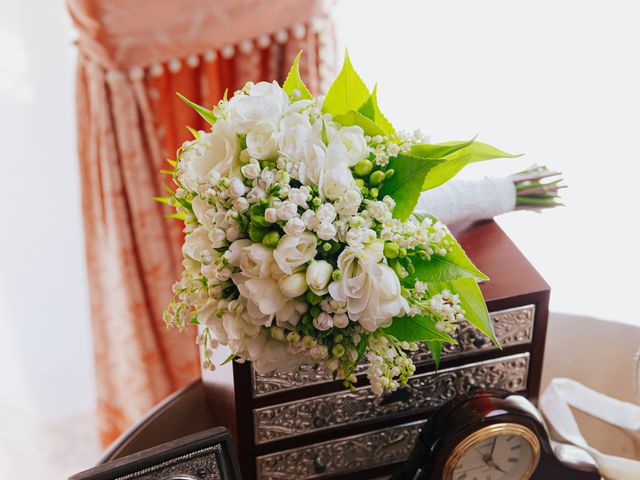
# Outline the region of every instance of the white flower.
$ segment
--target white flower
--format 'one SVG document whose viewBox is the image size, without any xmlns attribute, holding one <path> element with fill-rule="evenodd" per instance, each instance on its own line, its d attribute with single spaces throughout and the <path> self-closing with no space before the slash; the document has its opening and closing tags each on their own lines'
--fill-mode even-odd
<svg viewBox="0 0 640 480">
<path fill-rule="evenodd" d="M 293 202 L 287 201 L 282 203 L 278 209 L 278 216 L 280 220 L 286 221 L 292 218 L 297 215 L 297 205 Z"/>
<path fill-rule="evenodd" d="M 240 229 L 237 224 L 234 224 L 226 229 L 226 236 L 227 240 L 232 242 L 238 239 L 240 235 Z"/>
<path fill-rule="evenodd" d="M 290 188 L 288 195 L 288 199 L 304 209 L 308 209 L 307 201 L 310 191 L 307 186 L 303 186 L 299 188 Z"/>
<path fill-rule="evenodd" d="M 336 133 L 334 137 L 329 139 L 332 141 L 336 140 L 341 142 L 345 147 L 350 160 L 349 161 L 349 166 L 354 166 L 361 160 L 368 157 L 369 153 L 369 149 L 362 128 L 358 126 L 349 126 L 340 128 Z"/>
<path fill-rule="evenodd" d="M 334 299 L 347 303 L 348 314 L 351 319 L 359 322 L 364 329 L 371 332 L 391 321 L 392 318 L 399 315 L 408 308 L 407 301 L 401 295 L 399 279 L 393 270 L 384 263 L 380 263 L 380 254 L 377 247 L 371 250 L 348 247 L 343 250 L 338 259 L 338 267 L 342 272 L 342 278 L 329 284 L 329 292 Z"/>
<path fill-rule="evenodd" d="M 372 201 L 367 206 L 367 210 L 374 219 L 382 223 L 392 218 L 392 215 L 387 205 L 382 201 Z"/>
<path fill-rule="evenodd" d="M 283 272 L 290 275 L 299 267 L 313 259 L 317 253 L 317 239 L 315 235 L 306 232 L 298 236 L 295 236 L 286 234 L 282 237 L 273 253 L 275 261 Z"/>
<path fill-rule="evenodd" d="M 257 324 L 266 326 L 270 325 L 274 316 L 283 309 L 289 300 L 280 290 L 277 283 L 274 278 L 270 277 L 262 278 L 250 278 L 242 273 L 234 273 L 231 278 L 238 288 L 240 295 L 247 299 L 247 312 L 249 313 L 250 321 Z"/>
<path fill-rule="evenodd" d="M 238 178 L 234 178 L 230 181 L 230 185 L 228 189 L 228 194 L 231 199 L 235 199 L 244 195 L 246 188 L 242 181 Z"/>
<path fill-rule="evenodd" d="M 242 271 L 247 277 L 254 278 L 265 278 L 269 276 L 272 262 L 273 262 L 273 250 L 258 243 L 254 243 L 243 248 L 240 254 L 239 266 Z"/>
<path fill-rule="evenodd" d="M 283 228 L 286 234 L 293 235 L 300 235 L 305 231 L 306 225 L 304 221 L 298 217 L 293 217 L 288 220 L 286 224 Z"/>
<path fill-rule="evenodd" d="M 311 210 L 307 210 L 302 214 L 301 218 L 302 220 L 309 229 L 315 229 L 318 223 L 315 212 Z"/>
<path fill-rule="evenodd" d="M 333 322 L 335 327 L 340 328 L 346 328 L 349 324 L 349 319 L 346 313 L 341 313 L 339 314 L 335 314 L 333 317 Z"/>
<path fill-rule="evenodd" d="M 205 226 L 209 226 L 212 224 L 213 220 L 211 213 L 212 210 L 208 203 L 199 196 L 195 196 L 191 203 L 194 214 L 199 223 Z"/>
<path fill-rule="evenodd" d="M 324 175 L 322 179 L 322 183 L 318 183 L 319 189 L 325 197 L 331 200 L 338 200 L 354 183 L 353 175 L 349 167 L 349 157 L 345 146 L 340 142 L 334 141 L 329 144 L 326 151 L 326 159 L 324 167 Z"/>
<path fill-rule="evenodd" d="M 326 241 L 332 240 L 336 237 L 337 231 L 335 227 L 332 223 L 328 222 L 323 222 L 317 227 L 316 232 L 319 238 Z"/>
<path fill-rule="evenodd" d="M 197 183 L 207 183 L 211 176 L 220 176 L 230 177 L 239 175 L 240 165 L 239 161 L 240 145 L 239 139 L 227 121 L 220 119 L 214 125 L 210 133 L 202 135 L 199 139 L 194 141 L 195 145 L 190 147 L 183 153 L 180 164 L 180 168 L 186 177 L 186 183 L 191 184 L 193 180 Z M 182 179 L 182 174 L 178 175 Z"/>
<path fill-rule="evenodd" d="M 265 191 L 265 190 L 259 187 L 253 187 L 246 196 L 247 200 L 251 203 L 257 203 L 260 199 L 268 197 Z"/>
<path fill-rule="evenodd" d="M 251 180 L 257 178 L 260 174 L 261 170 L 260 165 L 256 160 L 252 159 L 249 163 L 241 167 L 241 172 L 243 176 Z"/>
<path fill-rule="evenodd" d="M 336 219 L 337 213 L 335 207 L 330 203 L 322 203 L 315 213 L 319 223 L 326 222 L 332 223 Z"/>
<path fill-rule="evenodd" d="M 338 199 L 334 206 L 335 206 L 337 212 L 341 218 L 348 218 L 357 214 L 357 213 L 362 201 L 362 196 L 358 188 L 354 186 L 345 192 L 343 196 Z"/>
<path fill-rule="evenodd" d="M 240 213 L 242 213 L 248 209 L 249 207 L 249 203 L 247 199 L 243 197 L 239 197 L 234 200 L 232 205 L 234 209 Z"/>
<path fill-rule="evenodd" d="M 270 121 L 260 121 L 255 126 L 246 136 L 246 143 L 249 154 L 254 158 L 261 160 L 271 159 L 277 157 L 276 144 L 276 140 L 277 132 L 275 123 L 271 123 Z"/>
<path fill-rule="evenodd" d="M 276 208 L 270 207 L 265 210 L 265 212 L 264 217 L 267 222 L 273 223 L 277 222 L 278 218 L 278 211 Z"/>
<path fill-rule="evenodd" d="M 298 113 L 293 113 L 283 118 L 280 123 L 280 132 L 278 140 L 278 151 L 287 158 L 293 160 L 298 161 L 302 158 L 305 146 L 313 134 L 311 125 L 308 118 Z"/>
<path fill-rule="evenodd" d="M 238 134 L 247 134 L 255 127 L 258 122 L 263 121 L 270 122 L 274 124 L 280 121 L 283 112 L 289 102 L 288 96 L 275 81 L 272 83 L 264 82 L 260 82 L 252 86 L 248 95 L 242 94 L 238 94 L 231 98 L 228 103 L 228 120 Z"/>
<path fill-rule="evenodd" d="M 298 175 L 301 182 L 305 185 L 315 185 L 320 189 L 322 188 L 326 159 L 325 145 L 319 140 L 314 140 L 307 143 L 304 148 L 298 171 Z"/>
<path fill-rule="evenodd" d="M 246 247 L 248 247 L 254 243 L 248 239 L 241 239 L 233 242 L 225 253 L 225 256 L 231 265 L 236 266 L 240 266 L 240 259 L 242 250 Z"/>
<path fill-rule="evenodd" d="M 193 232 L 186 236 L 185 241 L 182 248 L 183 254 L 195 260 L 200 261 L 204 252 L 208 252 L 212 245 L 208 237 L 207 230 L 203 227 L 198 227 Z"/>
<path fill-rule="evenodd" d="M 313 324 L 316 329 L 321 331 L 325 331 L 333 327 L 333 320 L 331 315 L 323 312 L 313 319 Z"/>
<path fill-rule="evenodd" d="M 268 331 L 262 330 L 258 335 L 248 342 L 247 347 L 247 359 L 252 362 L 252 366 L 258 374 L 266 374 L 275 370 L 282 372 L 290 371 L 303 363 L 303 357 L 290 353 L 286 343 L 272 338 Z"/>
<path fill-rule="evenodd" d="M 282 278 L 279 282 L 279 287 L 282 293 L 289 298 L 293 298 L 298 297 L 305 293 L 307 289 L 307 282 L 305 278 L 305 273 L 299 272 L 292 275 L 287 275 Z"/>
<path fill-rule="evenodd" d="M 324 260 L 318 260 L 310 263 L 306 271 L 306 282 L 308 285 L 310 290 L 317 295 L 323 295 L 327 293 L 329 281 L 331 280 L 331 276 L 334 269 L 330 263 Z"/>
<path fill-rule="evenodd" d="M 215 228 L 208 232 L 208 238 L 211 243 L 213 248 L 220 248 L 226 245 L 226 236 L 225 231 L 219 228 Z"/>
</svg>

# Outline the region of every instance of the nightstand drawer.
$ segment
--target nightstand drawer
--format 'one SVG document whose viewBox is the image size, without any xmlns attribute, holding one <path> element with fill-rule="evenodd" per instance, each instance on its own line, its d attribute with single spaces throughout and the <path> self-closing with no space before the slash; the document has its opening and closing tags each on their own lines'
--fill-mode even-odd
<svg viewBox="0 0 640 480">
<path fill-rule="evenodd" d="M 435 408 L 457 395 L 466 392 L 475 387 L 485 387 L 500 388 L 514 392 L 526 390 L 528 377 L 530 353 L 523 353 L 464 365 L 435 372 L 429 372 L 411 377 L 407 384 L 390 394 L 377 397 L 368 386 L 361 387 L 352 392 L 347 390 L 259 408 L 253 410 L 254 433 L 256 445 L 347 425 L 352 426 L 362 422 L 384 419 L 395 415 L 425 411 Z"/>
<path fill-rule="evenodd" d="M 297 389 L 306 386 L 324 383 L 333 381 L 332 377 L 324 371 L 323 366 L 311 365 L 303 365 L 297 371 L 283 372 L 272 372 L 261 376 L 252 370 L 252 388 L 254 397 L 261 397 L 276 393 Z M 533 336 L 535 313 L 535 305 L 528 305 L 490 313 L 493 323 L 496 335 L 502 347 L 507 347 L 531 343 Z M 459 331 L 453 336 L 459 341 L 457 345 L 445 344 L 442 353 L 442 357 L 451 357 L 496 349 L 495 345 L 483 334 L 466 322 L 460 324 Z M 416 365 L 432 360 L 431 356 L 427 349 L 423 347 L 411 355 Z M 364 373 L 367 365 L 361 365 L 357 373 Z"/>
<path fill-rule="evenodd" d="M 348 436 L 335 440 L 315 444 L 257 457 L 256 462 L 258 480 L 295 480 L 316 479 L 336 475 L 346 474 L 373 467 L 377 467 L 405 460 L 410 454 L 423 423 L 419 421 L 356 435 Z"/>
</svg>

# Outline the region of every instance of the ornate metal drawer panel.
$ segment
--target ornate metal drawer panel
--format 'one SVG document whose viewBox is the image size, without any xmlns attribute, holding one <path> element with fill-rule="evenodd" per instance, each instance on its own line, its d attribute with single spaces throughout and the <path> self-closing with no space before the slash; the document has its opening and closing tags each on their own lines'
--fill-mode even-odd
<svg viewBox="0 0 640 480">
<path fill-rule="evenodd" d="M 325 442 L 257 457 L 256 462 L 258 480 L 297 480 L 321 478 L 327 476 L 352 472 L 405 460 L 409 455 L 423 423 L 420 421 Z"/>
<path fill-rule="evenodd" d="M 256 374 L 252 369 L 253 397 L 259 397 L 294 389 L 309 385 L 329 382 L 333 379 L 319 365 L 304 365 L 296 371 L 288 372 L 273 372 L 262 375 Z M 496 335 L 503 347 L 525 344 L 532 342 L 535 313 L 535 304 L 490 313 Z M 455 336 L 459 343 L 456 345 L 446 343 L 441 356 L 452 356 L 495 349 L 495 345 L 483 334 L 467 323 L 463 323 Z M 413 359 L 415 364 L 430 360 L 431 356 L 426 348 L 422 348 L 413 353 Z M 362 365 L 359 373 L 363 373 L 367 366 Z"/>
<path fill-rule="evenodd" d="M 452 398 L 477 386 L 501 388 L 514 392 L 526 389 L 529 365 L 529 352 L 470 364 L 459 367 L 430 372 L 410 378 L 407 384 L 391 394 L 377 397 L 368 386 L 358 388 L 353 392 L 343 391 L 255 409 L 253 413 L 255 441 L 260 444 L 348 424 L 352 425 L 368 420 L 377 419 L 404 412 L 432 409 Z"/>
</svg>

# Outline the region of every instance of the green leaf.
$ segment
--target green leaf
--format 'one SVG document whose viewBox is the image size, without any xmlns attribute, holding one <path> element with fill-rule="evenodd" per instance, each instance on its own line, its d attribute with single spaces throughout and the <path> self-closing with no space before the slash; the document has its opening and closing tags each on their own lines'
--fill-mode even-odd
<svg viewBox="0 0 640 480">
<path fill-rule="evenodd" d="M 365 84 L 354 69 L 351 63 L 347 52 L 345 50 L 345 59 L 341 71 L 330 87 L 325 97 L 322 109 L 323 113 L 329 113 L 335 116 L 345 113 L 352 109 L 357 111 L 362 105 L 369 98 L 370 94 Z"/>
<path fill-rule="evenodd" d="M 440 369 L 439 368 L 442 350 L 443 346 L 442 342 L 438 341 L 426 341 L 425 344 L 431 353 L 435 363 L 436 370 Z"/>
<path fill-rule="evenodd" d="M 488 279 L 485 275 L 480 272 L 466 256 L 461 248 L 455 255 L 449 254 L 445 256 L 441 256 L 436 254 L 432 255 L 430 260 L 425 260 L 418 257 L 413 257 L 412 260 L 415 270 L 412 277 L 428 283 L 449 281 L 461 278 L 473 278 Z"/>
<path fill-rule="evenodd" d="M 395 132 L 393 127 L 389 121 L 380 110 L 377 101 L 377 84 L 374 88 L 372 93 L 365 103 L 360 108 L 358 111 L 382 128 L 387 136 Z"/>
<path fill-rule="evenodd" d="M 295 99 L 300 100 L 304 99 L 313 100 L 313 97 L 301 78 L 299 70 L 299 61 L 303 51 L 299 51 L 283 85 L 284 90 L 290 98 L 293 98 L 293 92 L 297 90 L 300 92 L 300 96 Z"/>
<path fill-rule="evenodd" d="M 188 99 L 181 94 L 176 92 L 176 95 L 195 111 L 210 124 L 212 125 L 215 123 L 216 119 L 212 111 L 193 102 Z"/>
<path fill-rule="evenodd" d="M 392 325 L 382 330 L 386 333 L 393 336 L 400 341 L 414 342 L 417 341 L 444 341 L 452 343 L 457 343 L 453 338 L 446 333 L 435 328 L 435 320 L 427 316 L 406 316 L 394 318 Z"/>
<path fill-rule="evenodd" d="M 169 205 L 172 197 L 152 197 L 152 200 L 157 201 L 157 202 Z"/>
<path fill-rule="evenodd" d="M 432 189 L 444 183 L 453 177 L 463 168 L 470 163 L 498 158 L 515 158 L 521 155 L 513 155 L 502 151 L 490 145 L 474 141 L 462 147 L 451 152 L 444 156 L 445 162 L 440 165 L 429 172 L 424 182 L 423 190 Z M 451 142 L 440 145 L 454 147 L 466 142 Z"/>
<path fill-rule="evenodd" d="M 221 366 L 226 364 L 234 360 L 237 356 L 236 354 L 232 353 L 220 364 Z"/>
<path fill-rule="evenodd" d="M 196 140 L 200 138 L 200 135 L 198 131 L 193 128 L 189 126 L 186 126 L 186 127 Z"/>
<path fill-rule="evenodd" d="M 410 155 L 423 158 L 442 158 L 468 146 L 474 142 L 476 137 L 475 137 L 468 141 L 460 141 L 435 144 L 417 144 L 412 146 L 409 152 Z"/>
<path fill-rule="evenodd" d="M 477 282 L 472 278 L 461 278 L 448 282 L 429 284 L 430 292 L 433 290 L 440 291 L 447 289 L 459 296 L 461 306 L 465 311 L 465 316 L 468 322 L 490 338 L 497 347 L 501 348 L 495 335 L 492 323 L 483 297 Z"/>
<path fill-rule="evenodd" d="M 443 162 L 443 160 L 437 159 L 430 159 L 413 157 L 405 154 L 399 154 L 398 156 L 391 158 L 387 168 L 396 171 L 391 178 L 385 181 L 380 191 L 380 199 L 387 195 L 392 197 L 396 203 L 393 213 L 394 217 L 400 220 L 406 220 L 412 213 L 416 205 L 421 192 L 426 177 L 431 170 Z"/>
<path fill-rule="evenodd" d="M 366 135 L 374 136 L 377 135 L 387 135 L 385 131 L 381 127 L 358 111 L 351 109 L 348 112 L 334 116 L 335 121 L 344 126 L 356 125 L 361 127 Z"/>
</svg>

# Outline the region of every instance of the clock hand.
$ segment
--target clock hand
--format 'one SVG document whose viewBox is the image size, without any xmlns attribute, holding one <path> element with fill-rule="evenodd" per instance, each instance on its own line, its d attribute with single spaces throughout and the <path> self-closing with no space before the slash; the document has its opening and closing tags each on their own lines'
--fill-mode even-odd
<svg viewBox="0 0 640 480">
<path fill-rule="evenodd" d="M 495 437 L 494 437 L 491 449 L 489 454 L 489 458 L 493 459 L 493 455 L 495 448 L 497 440 L 497 436 Z"/>
</svg>

